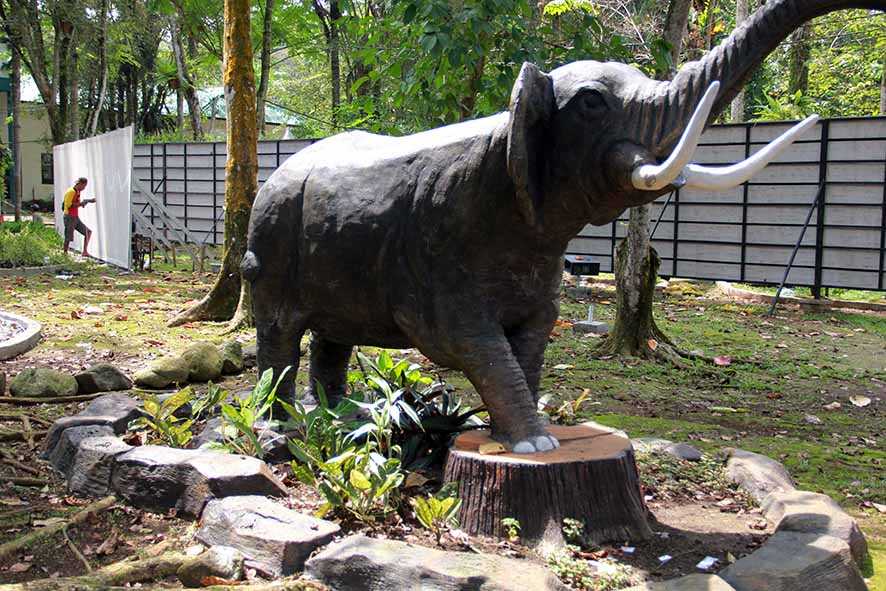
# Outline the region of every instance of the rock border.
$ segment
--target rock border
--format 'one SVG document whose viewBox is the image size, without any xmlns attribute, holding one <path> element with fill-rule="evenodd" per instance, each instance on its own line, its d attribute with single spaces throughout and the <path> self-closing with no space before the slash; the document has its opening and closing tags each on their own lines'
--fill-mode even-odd
<svg viewBox="0 0 886 591">
<path fill-rule="evenodd" d="M 20 315 L 5 311 L 0 310 L 0 318 L 10 321 L 25 325 L 25 330 L 15 335 L 11 339 L 0 342 L 0 360 L 7 360 L 22 354 L 35 347 L 41 338 L 42 332 L 42 326 L 39 322 Z"/>
<path fill-rule="evenodd" d="M 218 454 L 201 450 L 181 450 L 165 447 L 131 448 L 120 437 L 126 430 L 129 420 L 139 414 L 138 401 L 118 393 L 101 396 L 75 417 L 62 417 L 53 426 L 44 455 L 67 480 L 70 493 L 94 496 L 114 491 L 121 499 L 150 510 L 164 509 L 157 503 L 162 496 L 169 508 L 177 508 L 183 516 L 202 520 L 210 518 L 209 506 L 225 506 L 237 498 L 256 494 L 266 499 L 286 492 L 263 460 L 227 454 L 227 458 L 242 460 L 218 463 Z M 826 495 L 797 489 L 782 464 L 764 455 L 728 447 L 726 469 L 729 479 L 759 502 L 764 516 L 775 525 L 775 532 L 759 549 L 725 567 L 718 574 L 697 574 L 631 587 L 628 591 L 691 591 L 701 589 L 730 591 L 863 591 L 868 590 L 859 568 L 867 556 L 867 543 L 855 520 Z M 334 526 L 325 534 L 299 540 L 300 549 L 282 563 L 265 568 L 271 574 L 300 568 L 311 551 L 327 545 L 332 539 Z M 693 462 L 690 446 L 661 439 L 632 439 L 633 447 L 653 453 L 667 453 Z M 134 478 L 144 478 L 145 486 L 153 490 L 151 503 L 145 503 L 132 493 Z M 276 519 L 273 509 L 257 510 L 249 519 Z M 357 534 L 341 539 L 335 547 L 354 542 Z M 306 573 L 322 580 L 324 575 L 315 568 Z M 244 541 L 241 550 L 250 551 L 256 542 Z M 241 474 L 229 465 L 249 465 Z M 452 589 L 475 589 L 456 582 Z M 295 521 L 312 519 L 295 513 Z M 225 478 L 236 483 L 226 490 Z M 472 586 L 472 576 L 464 580 Z"/>
<path fill-rule="evenodd" d="M 858 302 L 842 300 L 803 298 L 792 296 L 779 296 L 778 300 L 780 304 L 795 305 L 815 310 L 824 309 L 850 309 L 866 311 L 886 311 L 886 305 L 874 302 Z M 731 282 L 723 281 L 716 281 L 715 286 L 726 295 L 735 299 L 757 303 L 770 304 L 775 300 L 775 296 L 750 291 L 735 287 Z"/>
</svg>

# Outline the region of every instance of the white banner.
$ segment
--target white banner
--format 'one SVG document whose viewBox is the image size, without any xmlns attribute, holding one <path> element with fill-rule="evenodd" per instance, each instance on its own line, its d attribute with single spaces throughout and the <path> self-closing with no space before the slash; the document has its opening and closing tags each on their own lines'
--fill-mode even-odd
<svg viewBox="0 0 886 591">
<path fill-rule="evenodd" d="M 63 198 L 66 191 L 73 186 L 79 177 L 86 177 L 88 181 L 87 187 L 81 194 L 81 199 L 97 199 L 96 203 L 79 208 L 79 217 L 92 232 L 88 253 L 98 259 L 127 269 L 131 268 L 131 181 L 133 146 L 133 126 L 90 138 L 53 147 L 54 177 L 55 225 L 58 232 L 63 236 Z M 70 248 L 75 252 L 81 252 L 84 238 L 77 232 Z"/>
</svg>

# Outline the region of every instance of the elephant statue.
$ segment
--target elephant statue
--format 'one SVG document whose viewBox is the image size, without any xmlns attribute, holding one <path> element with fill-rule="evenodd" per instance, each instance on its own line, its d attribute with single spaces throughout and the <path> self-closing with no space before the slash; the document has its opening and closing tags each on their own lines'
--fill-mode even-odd
<svg viewBox="0 0 886 591">
<path fill-rule="evenodd" d="M 536 406 L 544 351 L 558 312 L 559 289 L 567 244 L 586 224 L 608 224 L 627 208 L 647 203 L 681 185 L 718 190 L 739 185 L 768 163 L 817 119 L 811 117 L 744 162 L 720 169 L 690 163 L 703 128 L 731 101 L 766 56 L 797 27 L 813 17 L 842 8 L 884 8 L 884 0 L 770 0 L 701 60 L 684 65 L 671 81 L 655 81 L 626 64 L 583 61 L 566 64 L 547 73 L 526 62 L 512 90 L 509 111 L 403 137 L 390 137 L 355 131 L 329 137 L 293 155 L 274 172 L 259 191 L 252 210 L 241 273 L 252 286 L 259 370 L 298 367 L 300 338 L 310 328 L 310 384 L 321 384 L 332 401 L 344 395 L 352 346 L 362 344 L 393 348 L 415 347 L 436 363 L 464 371 L 489 410 L 493 437 L 517 453 L 543 452 L 559 446 L 537 417 Z M 281 390 L 292 397 L 295 380 L 287 379 Z"/>
</svg>

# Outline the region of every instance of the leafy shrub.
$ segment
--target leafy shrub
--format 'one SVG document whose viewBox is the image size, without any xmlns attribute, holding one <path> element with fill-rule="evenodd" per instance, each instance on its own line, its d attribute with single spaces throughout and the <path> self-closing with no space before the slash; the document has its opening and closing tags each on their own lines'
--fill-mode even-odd
<svg viewBox="0 0 886 591">
<path fill-rule="evenodd" d="M 35 266 L 60 263 L 66 260 L 61 250 L 62 240 L 53 229 L 39 222 L 5 222 L 0 225 L 0 266 L 6 267 L 29 266 Z"/>
<path fill-rule="evenodd" d="M 501 520 L 502 526 L 506 529 L 506 533 L 509 541 L 514 542 L 519 541 L 521 526 L 520 522 L 516 518 L 510 517 L 506 517 Z"/>
<path fill-rule="evenodd" d="M 221 403 L 221 409 L 223 441 L 221 447 L 235 453 L 263 458 L 265 451 L 260 439 L 261 430 L 267 427 L 260 424 L 269 421 L 271 410 L 277 401 L 276 394 L 278 388 L 287 375 L 290 368 L 286 368 L 275 383 L 272 369 L 265 370 L 250 394 L 243 398 L 234 398 L 231 402 Z"/>
<path fill-rule="evenodd" d="M 440 545 L 443 533 L 449 528 L 458 527 L 458 515 L 462 502 L 455 494 L 456 487 L 449 485 L 444 487 L 434 495 L 427 497 L 415 497 L 412 502 L 415 511 L 416 517 L 423 526 L 434 534 L 438 545 Z"/>
<path fill-rule="evenodd" d="M 631 585 L 631 581 L 627 567 L 613 564 L 610 572 L 599 572 L 595 569 L 585 560 L 576 556 L 578 548 L 568 545 L 563 549 L 557 550 L 547 556 L 547 563 L 552 572 L 562 581 L 571 588 L 577 591 L 612 591 L 625 588 Z"/>
<path fill-rule="evenodd" d="M 464 411 L 462 404 L 446 385 L 422 374 L 420 366 L 405 360 L 393 360 L 385 350 L 374 361 L 359 351 L 357 357 L 361 370 L 350 372 L 348 378 L 353 402 L 371 416 L 372 420 L 353 433 L 352 437 L 384 433 L 386 437 L 378 442 L 384 454 L 390 449 L 394 447 L 405 468 L 415 470 L 441 463 L 453 437 L 464 430 L 485 426 L 475 415 L 486 409 L 480 407 Z"/>
<path fill-rule="evenodd" d="M 131 429 L 145 429 L 148 433 L 148 442 L 153 443 L 160 443 L 173 447 L 180 448 L 184 447 L 189 443 L 193 436 L 191 429 L 193 422 L 192 418 L 185 419 L 175 416 L 176 411 L 192 401 L 195 396 L 194 391 L 189 387 L 187 387 L 161 401 L 154 395 L 149 395 L 145 400 L 143 410 L 146 415 L 134 420 L 130 424 Z"/>
</svg>

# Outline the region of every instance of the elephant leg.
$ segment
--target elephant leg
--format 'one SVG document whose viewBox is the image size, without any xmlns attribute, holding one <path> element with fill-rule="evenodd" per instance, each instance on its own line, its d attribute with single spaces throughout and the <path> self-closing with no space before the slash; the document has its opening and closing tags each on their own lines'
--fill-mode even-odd
<svg viewBox="0 0 886 591">
<path fill-rule="evenodd" d="M 322 387 L 326 395 L 330 406 L 334 407 L 342 400 L 346 392 L 348 363 L 350 359 L 353 346 L 339 344 L 312 333 L 310 348 L 310 379 L 309 392 L 315 399 L 319 400 L 314 390 L 318 384 Z"/>
<path fill-rule="evenodd" d="M 457 341 L 459 364 L 478 391 L 488 410 L 491 418 L 493 438 L 507 445 L 516 453 L 531 453 L 550 450 L 560 445 L 545 429 L 536 411 L 536 405 L 523 371 L 504 333 L 499 329 L 491 329 L 489 335 L 478 335 Z"/>
<path fill-rule="evenodd" d="M 295 384 L 300 358 L 299 344 L 305 329 L 304 323 L 298 316 L 284 317 L 279 314 L 279 307 L 267 315 L 262 306 L 254 306 L 257 337 L 257 361 L 259 376 L 268 369 L 273 369 L 275 382 L 288 367 L 286 378 L 280 383 L 277 392 L 278 397 L 291 403 L 295 398 Z"/>
<path fill-rule="evenodd" d="M 508 341 L 517 360 L 522 369 L 534 401 L 537 405 L 539 397 L 539 385 L 545 349 L 552 329 L 559 313 L 559 307 L 557 303 L 552 301 L 540 309 L 524 323 L 508 334 Z"/>
</svg>

